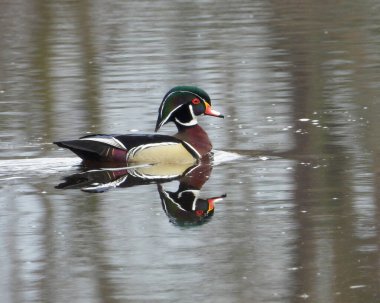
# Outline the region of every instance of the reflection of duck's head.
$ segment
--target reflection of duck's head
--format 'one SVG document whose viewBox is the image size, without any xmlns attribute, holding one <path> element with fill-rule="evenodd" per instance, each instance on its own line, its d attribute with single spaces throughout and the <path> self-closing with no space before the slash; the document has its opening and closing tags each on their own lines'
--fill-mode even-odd
<svg viewBox="0 0 380 303">
<path fill-rule="evenodd" d="M 220 200 L 227 195 L 224 195 L 217 197 L 208 198 L 208 199 L 199 198 L 199 194 L 200 190 L 183 187 L 182 183 L 176 192 L 166 191 L 162 185 L 158 184 L 158 188 L 163 208 L 170 220 L 172 222 L 179 225 L 189 225 L 205 223 L 214 213 L 214 203 Z"/>
</svg>

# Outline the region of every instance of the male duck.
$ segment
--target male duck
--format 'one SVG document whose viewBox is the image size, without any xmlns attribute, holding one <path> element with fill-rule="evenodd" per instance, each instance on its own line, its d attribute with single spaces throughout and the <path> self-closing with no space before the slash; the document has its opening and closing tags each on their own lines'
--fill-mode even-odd
<svg viewBox="0 0 380 303">
<path fill-rule="evenodd" d="M 88 135 L 75 140 L 53 142 L 61 147 L 68 148 L 84 160 L 88 161 L 125 163 L 193 163 L 201 159 L 211 151 L 212 145 L 206 132 L 197 124 L 197 116 L 204 114 L 217 117 L 225 117 L 211 108 L 211 101 L 209 95 L 203 90 L 199 88 L 191 86 L 178 86 L 171 89 L 164 97 L 159 109 L 158 117 L 155 130 L 156 132 L 165 124 L 169 122 L 174 122 L 178 129 L 178 133 L 173 136 L 161 135 L 142 135 L 138 134 L 116 135 Z"/>
</svg>

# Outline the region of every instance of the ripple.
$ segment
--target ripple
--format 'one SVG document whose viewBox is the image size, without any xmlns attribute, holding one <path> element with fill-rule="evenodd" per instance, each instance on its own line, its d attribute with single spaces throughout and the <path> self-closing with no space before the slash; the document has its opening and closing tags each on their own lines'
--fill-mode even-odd
<svg viewBox="0 0 380 303">
<path fill-rule="evenodd" d="M 76 158 L 30 158 L 28 159 L 12 159 L 0 160 L 0 174 L 1 180 L 10 180 L 18 178 L 25 178 L 39 174 L 52 174 L 61 171 L 71 170 L 75 166 L 79 165 L 82 159 Z"/>
</svg>

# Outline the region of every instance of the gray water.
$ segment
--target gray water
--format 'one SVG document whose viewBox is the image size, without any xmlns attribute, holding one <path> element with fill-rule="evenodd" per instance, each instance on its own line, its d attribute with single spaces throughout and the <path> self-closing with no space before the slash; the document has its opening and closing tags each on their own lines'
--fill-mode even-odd
<svg viewBox="0 0 380 303">
<path fill-rule="evenodd" d="M 5 0 L 0 5 L 0 302 L 211 302 L 380 302 L 380 3 L 374 0 L 320 1 L 118 1 L 83 1 Z M 165 93 L 177 84 L 198 85 L 210 93 L 214 108 L 225 114 L 225 120 L 202 116 L 199 122 L 212 138 L 216 158 L 210 176 L 199 194 L 205 198 L 228 194 L 223 200 L 215 204 L 214 214 L 200 224 L 178 224 L 164 212 L 156 184 L 112 187 L 102 193 L 56 188 L 67 177 L 84 171 L 73 154 L 52 144 L 56 140 L 71 139 L 90 133 L 151 133 L 154 129 L 158 107 Z M 175 192 L 179 181 L 171 181 L 162 185 Z M 166 125 L 160 133 L 175 133 L 174 125 Z"/>
</svg>

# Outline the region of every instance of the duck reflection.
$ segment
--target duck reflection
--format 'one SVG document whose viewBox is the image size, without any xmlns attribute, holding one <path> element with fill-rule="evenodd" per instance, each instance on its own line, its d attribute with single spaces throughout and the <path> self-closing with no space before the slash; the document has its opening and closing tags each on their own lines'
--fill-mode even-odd
<svg viewBox="0 0 380 303">
<path fill-rule="evenodd" d="M 212 166 L 209 162 L 192 165 L 176 164 L 162 164 L 134 166 L 119 168 L 100 168 L 86 162 L 83 167 L 85 171 L 65 177 L 63 182 L 57 185 L 56 188 L 61 189 L 80 189 L 83 191 L 91 193 L 101 193 L 117 187 L 128 187 L 149 184 L 156 184 L 163 209 L 171 223 L 178 225 L 198 225 L 206 222 L 214 215 L 214 204 L 227 196 L 225 194 L 209 198 L 200 198 L 200 191 L 211 175 Z M 165 184 L 175 180 L 179 181 L 178 189 L 174 191 L 167 190 Z"/>
<path fill-rule="evenodd" d="M 211 173 L 212 167 L 211 165 L 199 165 L 191 168 L 179 178 L 180 183 L 176 192 L 166 190 L 162 184 L 158 183 L 157 184 L 158 191 L 160 195 L 162 206 L 169 219 L 172 223 L 180 225 L 193 224 L 198 224 L 206 222 L 214 214 L 214 203 L 221 200 L 227 195 L 225 194 L 220 196 L 208 198 L 200 198 L 200 190 L 208 179 Z"/>
</svg>

